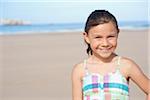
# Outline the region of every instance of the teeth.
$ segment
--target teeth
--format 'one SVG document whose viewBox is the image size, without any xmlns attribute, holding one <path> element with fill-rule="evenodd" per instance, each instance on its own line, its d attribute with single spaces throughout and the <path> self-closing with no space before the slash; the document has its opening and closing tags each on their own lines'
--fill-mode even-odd
<svg viewBox="0 0 150 100">
<path fill-rule="evenodd" d="M 109 50 L 103 50 L 101 51 L 107 52 Z"/>
<path fill-rule="evenodd" d="M 106 49 L 99 49 L 103 52 L 108 52 L 110 50 Z"/>
</svg>

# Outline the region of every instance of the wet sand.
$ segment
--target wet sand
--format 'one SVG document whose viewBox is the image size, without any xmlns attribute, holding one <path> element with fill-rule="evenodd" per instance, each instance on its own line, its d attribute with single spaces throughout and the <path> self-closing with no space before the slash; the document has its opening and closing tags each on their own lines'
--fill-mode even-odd
<svg viewBox="0 0 150 100">
<path fill-rule="evenodd" d="M 0 67 L 0 71 L 1 75 L 0 80 L 0 88 L 1 100 L 71 100 L 71 71 L 74 65 L 87 57 L 86 51 L 86 46 L 83 40 L 82 32 L 58 32 L 56 33 L 42 33 L 36 34 L 18 35 L 0 36 L 0 62 L 1 60 Z M 118 43 L 118 47 L 116 51 L 119 55 L 128 57 L 134 60 L 141 68 L 144 73 L 148 76 L 148 35 L 148 30 L 121 30 L 119 37 Z M 130 96 L 131 100 L 144 100 L 144 94 L 135 84 L 131 82 L 130 85 Z"/>
</svg>

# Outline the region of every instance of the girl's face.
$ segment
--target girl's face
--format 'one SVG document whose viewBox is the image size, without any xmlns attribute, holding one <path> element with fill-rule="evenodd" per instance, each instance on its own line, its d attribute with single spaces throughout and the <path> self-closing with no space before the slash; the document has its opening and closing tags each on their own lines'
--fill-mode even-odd
<svg viewBox="0 0 150 100">
<path fill-rule="evenodd" d="M 89 30 L 88 34 L 86 33 L 85 32 L 84 37 L 87 43 L 90 44 L 91 50 L 92 48 L 93 55 L 94 55 L 98 56 L 102 58 L 107 58 L 111 56 L 115 50 L 117 45 L 118 32 L 116 28 L 112 22 L 108 22 L 110 23 L 106 23 L 98 25 L 93 27 Z"/>
</svg>

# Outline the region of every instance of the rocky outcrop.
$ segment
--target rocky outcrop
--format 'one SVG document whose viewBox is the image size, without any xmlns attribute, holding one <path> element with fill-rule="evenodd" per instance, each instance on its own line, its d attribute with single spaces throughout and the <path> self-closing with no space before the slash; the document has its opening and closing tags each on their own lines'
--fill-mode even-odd
<svg viewBox="0 0 150 100">
<path fill-rule="evenodd" d="M 30 25 L 31 23 L 27 21 L 20 20 L 12 19 L 0 19 L 0 25 Z"/>
</svg>

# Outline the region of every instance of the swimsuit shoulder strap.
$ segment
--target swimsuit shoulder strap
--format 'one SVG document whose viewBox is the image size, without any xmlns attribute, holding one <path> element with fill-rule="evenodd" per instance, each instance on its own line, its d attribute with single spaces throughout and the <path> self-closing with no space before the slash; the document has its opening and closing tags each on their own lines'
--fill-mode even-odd
<svg viewBox="0 0 150 100">
<path fill-rule="evenodd" d="M 117 62 L 117 69 L 120 70 L 121 60 L 121 56 L 119 56 Z"/>
<path fill-rule="evenodd" d="M 121 56 L 118 57 L 117 65 L 120 65 Z"/>
<path fill-rule="evenodd" d="M 88 75 L 89 74 L 87 66 L 87 60 L 85 58 L 83 65 L 85 71 L 85 75 Z"/>
</svg>

